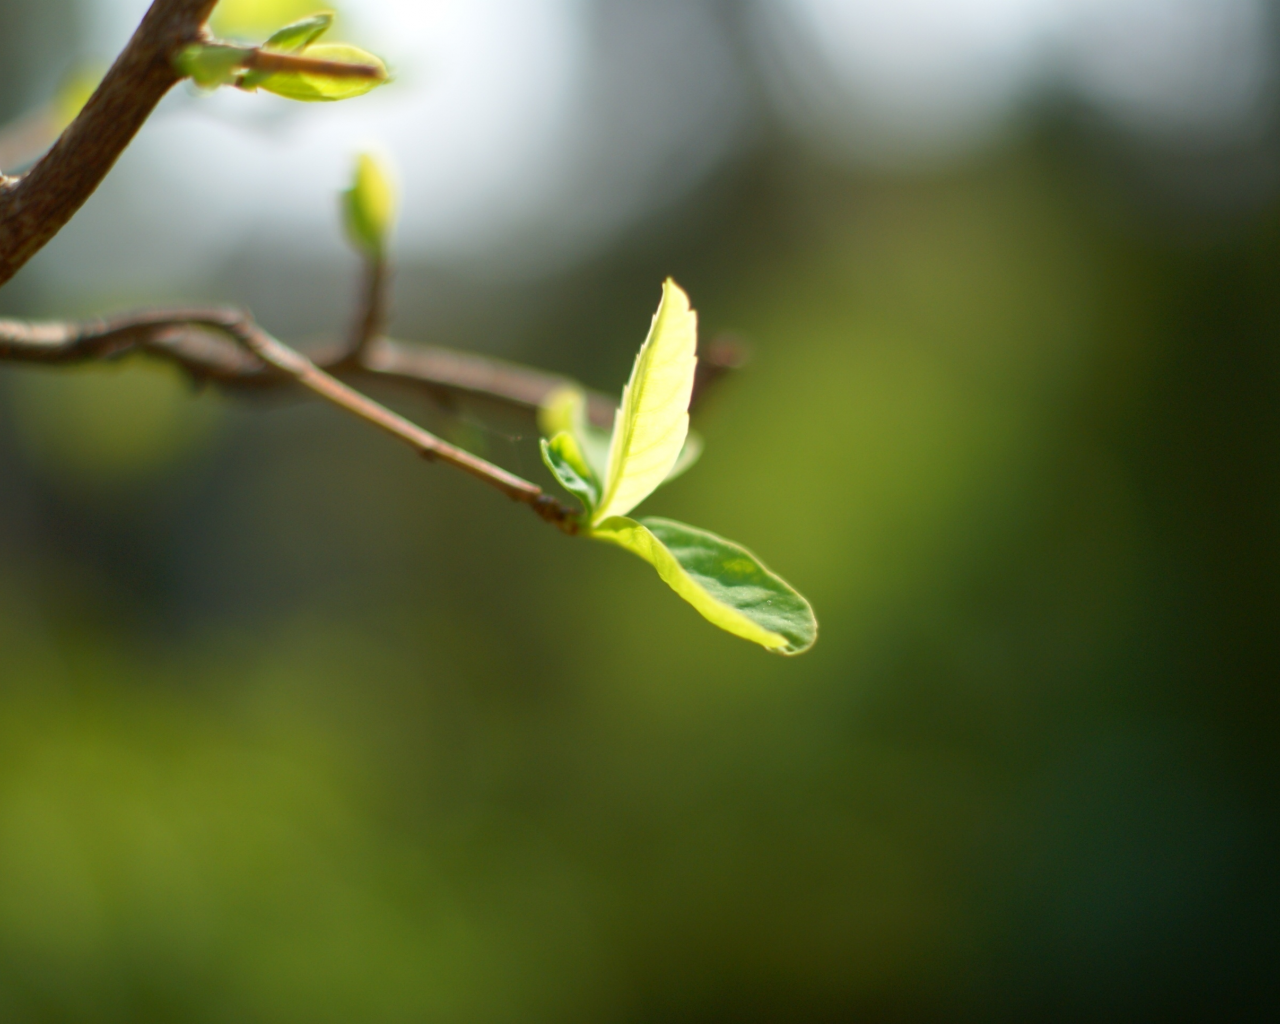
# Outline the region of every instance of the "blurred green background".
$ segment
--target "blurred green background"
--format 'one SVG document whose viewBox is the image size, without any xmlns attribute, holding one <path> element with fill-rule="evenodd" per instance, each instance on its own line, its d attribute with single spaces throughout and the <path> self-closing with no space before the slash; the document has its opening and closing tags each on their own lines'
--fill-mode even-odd
<svg viewBox="0 0 1280 1024">
<path fill-rule="evenodd" d="M 925 164 L 834 157 L 748 85 L 752 114 L 739 146 L 662 207 L 635 215 L 584 254 L 506 277 L 410 250 L 399 277 L 397 336 L 501 353 L 619 389 L 668 273 L 690 291 L 707 335 L 733 331 L 754 355 L 697 413 L 709 447 L 699 467 L 645 506 L 745 542 L 813 600 L 823 629 L 816 649 L 794 661 L 769 656 L 704 624 L 635 558 L 563 537 L 464 477 L 423 463 L 365 426 L 305 401 L 197 394 L 169 369 L 136 363 L 72 371 L 3 370 L 0 385 L 0 1017 L 7 1021 L 412 1022 L 1260 1019 L 1276 1001 L 1276 817 L 1280 716 L 1280 217 L 1269 123 L 1230 145 L 1130 136 L 1065 91 L 1043 90 L 1000 138 Z M 340 331 L 355 284 L 353 257 L 319 271 L 301 251 L 265 285 L 236 262 L 155 291 L 50 285 L 37 264 L 0 293 L 0 313 L 55 316 L 155 299 L 269 300 L 270 329 Z M 42 100 L 90 39 L 92 4 L 0 1 L 0 120 Z M 395 390 L 380 395 L 422 422 L 541 482 L 533 425 Z M 318 281 L 334 281 L 337 322 L 312 326 Z M 127 263 L 137 242 L 121 232 L 110 259 Z M 316 222 L 337 238 L 336 214 L 322 208 Z"/>
</svg>

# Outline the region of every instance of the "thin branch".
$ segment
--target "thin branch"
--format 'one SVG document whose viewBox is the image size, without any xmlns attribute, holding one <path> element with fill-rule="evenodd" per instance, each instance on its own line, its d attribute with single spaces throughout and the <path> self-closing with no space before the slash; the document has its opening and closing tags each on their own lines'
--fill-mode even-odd
<svg viewBox="0 0 1280 1024">
<path fill-rule="evenodd" d="M 496 402 L 530 414 L 536 413 L 546 399 L 561 388 L 581 386 L 571 378 L 495 358 L 429 344 L 410 344 L 381 338 L 367 348 L 359 364 L 359 370 L 387 379 L 423 384 L 446 401 L 456 395 Z M 603 428 L 612 427 L 617 401 L 602 392 L 587 390 L 588 410 L 591 423 Z"/>
<path fill-rule="evenodd" d="M 25 176 L 0 182 L 0 286 L 9 280 L 28 260 L 56 235 L 94 191 L 166 93 L 180 79 L 171 59 L 180 48 L 203 39 L 204 25 L 217 0 L 154 0 L 137 30 L 82 111 L 45 156 Z"/>
<path fill-rule="evenodd" d="M 253 324 L 246 322 L 239 337 L 260 359 L 290 375 L 301 384 L 318 395 L 402 440 L 429 459 L 442 461 L 466 472 L 499 490 L 511 499 L 528 505 L 543 518 L 570 533 L 577 532 L 576 512 L 543 492 L 541 488 L 439 438 L 363 395 L 319 368 L 305 357 L 284 345 Z"/>
<path fill-rule="evenodd" d="M 133 352 L 145 352 L 175 363 L 197 381 L 211 381 L 234 389 L 278 386 L 284 379 L 233 341 L 221 325 L 248 320 L 247 313 L 217 306 L 144 310 L 82 321 L 36 322 L 0 319 L 0 362 L 51 364 L 69 364 L 115 359 Z M 421 386 L 445 402 L 465 396 L 492 401 L 528 412 L 536 412 L 543 400 L 557 389 L 574 384 L 571 379 L 492 358 L 431 345 L 411 345 L 378 336 L 355 361 L 345 352 L 315 360 L 321 367 L 345 377 L 366 377 Z M 602 421 L 611 422 L 615 403 L 602 393 L 589 392 L 593 409 L 598 407 Z"/>
<path fill-rule="evenodd" d="M 368 348 L 382 337 L 387 317 L 390 276 L 388 265 L 383 253 L 364 254 L 363 292 L 359 308 L 359 314 L 351 329 L 348 361 L 357 367 Z"/>
<path fill-rule="evenodd" d="M 118 358 L 133 352 L 144 352 L 175 363 L 197 381 L 210 381 L 235 390 L 278 387 L 284 379 L 217 328 L 211 330 L 208 325 L 249 319 L 239 310 L 197 307 L 193 308 L 160 308 L 83 321 L 32 322 L 0 319 L 0 362 L 55 364 L 81 363 Z M 458 398 L 470 398 L 502 405 L 533 415 L 552 392 L 577 383 L 570 378 L 499 359 L 428 344 L 410 344 L 376 336 L 354 358 L 346 351 L 316 358 L 318 366 L 349 380 L 374 379 L 424 387 L 436 399 L 450 405 Z M 717 381 L 743 363 L 746 348 L 739 339 L 727 335 L 716 338 L 700 356 L 692 409 Z M 605 394 L 588 389 L 588 414 L 593 425 L 606 429 L 612 426 L 617 401 Z"/>
<path fill-rule="evenodd" d="M 440 439 L 345 384 L 296 351 L 269 335 L 245 314 L 237 310 L 213 308 L 163 311 L 157 310 L 79 323 L 0 320 L 0 361 L 64 364 L 109 359 L 140 349 L 167 356 L 200 377 L 254 383 L 294 381 L 336 405 L 404 441 L 426 458 L 447 463 L 489 484 L 513 500 L 526 504 L 544 519 L 573 534 L 577 529 L 576 511 L 544 493 L 540 487 Z M 212 344 L 209 329 L 229 335 L 240 347 Z"/>
<path fill-rule="evenodd" d="M 308 74 L 336 78 L 359 78 L 380 79 L 385 77 L 387 73 L 385 69 L 376 65 L 324 60 L 300 55 L 253 48 L 249 50 L 247 55 L 240 65 L 247 70 L 268 73 L 289 73 Z"/>
</svg>

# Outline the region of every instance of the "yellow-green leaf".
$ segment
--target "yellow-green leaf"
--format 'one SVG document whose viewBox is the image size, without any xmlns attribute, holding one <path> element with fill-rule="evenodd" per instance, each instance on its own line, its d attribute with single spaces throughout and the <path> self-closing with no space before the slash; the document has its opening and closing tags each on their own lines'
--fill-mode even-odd
<svg viewBox="0 0 1280 1024">
<path fill-rule="evenodd" d="M 263 43 L 261 49 L 265 51 L 289 53 L 297 53 L 314 43 L 333 26 L 334 14 L 329 11 L 323 11 L 280 28 Z M 273 73 L 255 70 L 246 73 L 237 83 L 238 87 L 246 91 L 254 91 Z"/>
<path fill-rule="evenodd" d="M 579 448 L 597 480 L 604 480 L 607 471 L 610 437 L 608 432 L 595 427 L 590 423 L 587 410 L 588 402 L 587 396 L 581 387 L 575 384 L 567 384 L 553 392 L 545 399 L 539 409 L 538 420 L 540 431 L 545 437 L 554 438 L 558 433 L 567 432 L 573 435 Z"/>
<path fill-rule="evenodd" d="M 567 384 L 553 392 L 544 400 L 538 411 L 539 428 L 544 437 L 551 438 L 563 431 L 572 433 L 587 461 L 598 479 L 603 479 L 607 472 L 611 434 L 592 425 L 587 415 L 587 395 L 577 384 Z M 683 474 L 697 462 L 705 446 L 701 435 L 690 428 L 677 460 L 663 482 L 668 482 Z"/>
<path fill-rule="evenodd" d="M 279 29 L 267 39 L 262 48 L 283 52 L 297 52 L 314 43 L 331 28 L 334 18 L 333 11 L 321 11 L 311 16 L 294 22 Z"/>
<path fill-rule="evenodd" d="M 337 43 L 321 43 L 307 47 L 300 56 L 338 63 L 370 66 L 377 70 L 372 77 L 294 72 L 277 72 L 257 83 L 258 87 L 286 98 L 306 102 L 339 101 L 363 95 L 387 81 L 388 77 L 387 69 L 381 60 L 372 54 L 353 46 Z"/>
<path fill-rule="evenodd" d="M 623 393 L 622 402 L 615 419 L 602 500 L 593 520 L 594 524 L 630 512 L 667 478 L 679 457 L 688 432 L 688 409 L 696 367 L 697 319 L 685 293 L 669 278 L 664 284 L 663 297 L 648 336 L 637 357 L 632 376 Z"/>
<path fill-rule="evenodd" d="M 562 485 L 582 502 L 586 516 L 590 516 L 599 500 L 599 482 L 580 449 L 572 433 L 563 430 L 550 440 L 542 439 L 540 443 L 543 461 Z"/>
<path fill-rule="evenodd" d="M 384 251 L 387 237 L 395 218 L 396 197 L 389 173 L 382 163 L 370 154 L 366 153 L 358 157 L 353 185 L 341 195 L 345 226 L 354 245 L 377 257 Z"/>
<path fill-rule="evenodd" d="M 627 549 L 653 565 L 663 580 L 710 622 L 731 633 L 758 644 L 775 653 L 793 655 L 805 652 L 817 641 L 817 622 L 811 606 L 795 589 L 765 567 L 749 550 L 706 531 L 667 519 L 649 518 L 639 521 L 617 515 L 589 528 L 590 537 Z"/>
</svg>

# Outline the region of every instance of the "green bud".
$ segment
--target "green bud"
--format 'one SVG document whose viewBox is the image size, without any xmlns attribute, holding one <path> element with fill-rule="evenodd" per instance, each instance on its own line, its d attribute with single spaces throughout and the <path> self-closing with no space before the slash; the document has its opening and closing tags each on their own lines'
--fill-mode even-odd
<svg viewBox="0 0 1280 1024">
<path fill-rule="evenodd" d="M 198 87 L 209 89 L 231 83 L 235 80 L 242 65 L 253 54 L 250 49 L 217 43 L 209 44 L 194 44 L 186 47 L 175 58 L 174 64 L 180 74 L 193 80 Z"/>
<path fill-rule="evenodd" d="M 326 11 L 311 16 L 283 27 L 270 36 L 262 46 L 262 50 L 290 53 L 300 52 L 320 38 L 333 25 L 334 13 Z M 269 72 L 249 71 L 238 83 L 239 87 L 247 91 L 252 91 L 260 86 L 272 76 Z"/>
<path fill-rule="evenodd" d="M 396 195 L 387 170 L 375 157 L 365 152 L 358 158 L 354 182 L 351 188 L 342 193 L 342 205 L 346 229 L 353 244 L 371 256 L 381 257 L 385 250 L 386 240 L 395 219 L 396 211 Z"/>
</svg>

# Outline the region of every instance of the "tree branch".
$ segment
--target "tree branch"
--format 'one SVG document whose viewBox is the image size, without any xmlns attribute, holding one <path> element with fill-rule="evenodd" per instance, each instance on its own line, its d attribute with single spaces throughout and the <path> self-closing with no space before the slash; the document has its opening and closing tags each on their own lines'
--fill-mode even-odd
<svg viewBox="0 0 1280 1024">
<path fill-rule="evenodd" d="M 273 338 L 250 321 L 244 319 L 238 326 L 237 338 L 264 362 L 288 374 L 305 387 L 329 401 L 407 443 L 425 457 L 444 462 L 466 472 L 499 490 L 511 499 L 528 505 L 541 517 L 569 533 L 576 533 L 578 528 L 577 512 L 543 492 L 541 488 L 435 436 L 356 391 L 319 368 L 308 359 Z"/>
<path fill-rule="evenodd" d="M 384 255 L 380 252 L 374 254 L 364 254 L 363 292 L 357 318 L 351 329 L 348 362 L 358 366 L 365 353 L 382 335 L 387 317 L 390 271 Z"/>
<path fill-rule="evenodd" d="M 0 361 L 63 364 L 113 359 L 134 351 L 146 351 L 180 365 L 194 378 L 238 386 L 278 385 L 290 380 L 401 440 L 429 459 L 443 461 L 483 481 L 570 534 L 578 531 L 577 513 L 531 483 L 440 439 L 364 395 L 260 328 L 246 312 L 221 308 L 154 309 L 89 321 L 36 323 L 0 319 Z M 208 39 L 204 24 L 217 0 L 154 0 L 131 40 L 76 119 L 32 170 L 18 179 L 0 175 L 0 286 L 6 282 L 65 225 L 97 187 L 164 95 L 180 78 L 173 59 L 182 48 Z M 424 384 L 436 395 L 468 394 L 535 411 L 554 390 L 573 383 L 569 379 L 486 358 L 433 347 L 410 348 L 381 337 L 386 301 L 387 267 L 380 255 L 368 261 L 362 312 L 347 349 L 326 362 L 336 372 Z M 593 423 L 608 427 L 616 405 L 607 396 L 588 392 L 588 414 Z M 730 352 L 730 358 L 712 361 L 697 391 L 718 373 L 740 363 L 739 348 L 718 346 L 710 354 Z M 278 71 L 276 55 L 254 50 L 249 68 Z M 332 72 L 327 63 L 288 58 L 290 70 Z M 344 64 L 343 74 L 382 74 L 378 68 Z"/>
<path fill-rule="evenodd" d="M 292 381 L 411 445 L 423 456 L 454 466 L 491 485 L 513 500 L 527 504 L 543 518 L 569 533 L 576 532 L 576 512 L 543 492 L 541 488 L 439 438 L 351 388 L 301 354 L 272 337 L 243 312 L 232 309 L 198 309 L 153 310 L 82 322 L 29 322 L 0 319 L 0 361 L 63 365 L 113 359 L 140 350 L 171 359 L 198 379 L 250 386 L 277 385 Z M 386 369 L 368 371 L 384 377 L 404 379 L 450 389 L 449 380 L 430 380 L 404 366 L 392 355 Z M 500 401 L 510 396 L 496 393 Z"/>
<path fill-rule="evenodd" d="M 217 0 L 155 0 L 137 30 L 82 111 L 45 156 L 22 178 L 0 180 L 0 286 L 9 280 L 27 261 L 57 234 L 94 191 L 166 93 L 180 78 L 171 61 L 177 50 L 204 37 L 204 24 Z"/>
<path fill-rule="evenodd" d="M 231 339 L 221 324 L 250 319 L 243 311 L 213 307 L 144 310 L 84 321 L 32 322 L 0 319 L 0 362 L 58 365 L 108 360 L 141 351 L 174 363 L 199 382 L 214 382 L 236 391 L 278 387 L 287 380 Z M 437 400 L 450 405 L 460 398 L 479 399 L 533 414 L 556 389 L 577 385 L 573 379 L 502 360 L 428 344 L 409 344 L 378 336 L 370 338 L 357 356 L 344 352 L 317 356 L 316 365 L 347 380 L 376 379 L 423 387 Z M 718 379 L 740 366 L 745 358 L 745 345 L 733 336 L 720 336 L 700 354 L 692 409 Z M 606 430 L 612 426 L 617 401 L 601 392 L 587 390 L 590 422 Z"/>
</svg>

